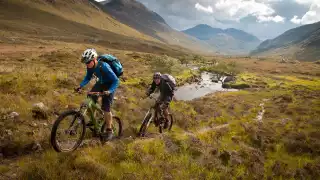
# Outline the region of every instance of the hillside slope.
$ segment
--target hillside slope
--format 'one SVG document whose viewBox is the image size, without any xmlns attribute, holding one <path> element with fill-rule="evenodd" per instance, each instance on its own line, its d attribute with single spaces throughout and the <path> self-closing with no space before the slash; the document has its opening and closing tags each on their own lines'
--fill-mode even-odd
<svg viewBox="0 0 320 180">
<path fill-rule="evenodd" d="M 217 49 L 218 50 L 225 54 L 244 54 L 248 53 L 255 48 L 257 47 L 260 42 L 260 40 L 256 37 L 250 34 L 240 30 L 232 28 L 226 29 L 225 30 L 218 28 L 214 28 L 208 25 L 204 24 L 200 24 L 196 26 L 185 30 L 181 32 L 183 32 L 187 34 L 195 37 L 206 42 Z"/>
<path fill-rule="evenodd" d="M 98 7 L 93 0 L 84 0 L 80 1 L 66 0 L 65 1 L 59 0 L 53 1 L 39 0 L 35 1 L 27 0 L 5 0 L 0 2 L 0 43 L 9 44 L 16 44 L 20 43 L 27 44 L 51 44 L 59 42 L 82 43 L 107 46 L 112 48 L 136 50 L 148 52 L 153 52 L 168 53 L 178 51 L 188 51 L 180 47 L 169 46 L 158 40 L 142 33 L 119 22 L 107 14 Z"/>
<path fill-rule="evenodd" d="M 320 59 L 320 22 L 316 23 L 302 26 L 289 30 L 285 32 L 279 36 L 273 39 L 264 41 L 258 46 L 256 50 L 252 51 L 251 55 L 281 55 L 286 56 L 290 58 L 295 58 L 299 60 L 311 61 Z"/>
<path fill-rule="evenodd" d="M 171 28 L 160 15 L 150 10 L 141 3 L 134 0 L 113 0 L 109 2 L 104 4 L 105 9 L 115 18 L 121 22 L 130 26 L 138 30 L 139 31 L 169 44 L 178 45 L 186 48 L 204 52 L 214 52 L 213 48 L 204 42 L 202 42 L 194 38 Z"/>
</svg>

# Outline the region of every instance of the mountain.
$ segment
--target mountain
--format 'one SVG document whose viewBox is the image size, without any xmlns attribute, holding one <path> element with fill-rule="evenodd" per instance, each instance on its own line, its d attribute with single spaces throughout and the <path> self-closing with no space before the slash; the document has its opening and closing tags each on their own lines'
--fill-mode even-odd
<svg viewBox="0 0 320 180">
<path fill-rule="evenodd" d="M 232 28 L 226 29 L 225 30 L 218 28 L 214 28 L 208 25 L 204 24 L 200 24 L 192 28 L 184 30 L 183 32 L 187 34 L 197 38 L 197 39 L 202 40 L 206 42 L 218 50 L 226 54 L 244 54 L 248 53 L 259 45 L 260 41 L 258 38 L 250 34 L 240 30 Z"/>
<path fill-rule="evenodd" d="M 320 22 L 317 23 L 305 25 L 289 30 L 285 32 L 279 36 L 273 39 L 269 39 L 261 43 L 255 50 L 250 53 L 253 55 L 280 55 L 285 56 L 289 58 L 294 58 L 300 60 L 312 61 L 320 59 Z"/>
<path fill-rule="evenodd" d="M 157 39 L 138 31 L 131 27 L 118 21 L 105 12 L 101 4 L 93 0 L 4 0 L 0 1 L 0 44 L 8 43 L 13 44 L 19 43 L 39 45 L 52 45 L 52 43 L 64 42 L 68 43 L 87 44 L 91 46 L 105 46 L 116 49 L 131 50 L 158 53 L 177 54 L 182 52 L 190 52 L 190 50 L 180 47 L 166 44 Z"/>
<path fill-rule="evenodd" d="M 145 6 L 141 3 L 134 0 L 112 0 L 106 3 L 103 3 L 104 9 L 112 16 L 119 21 L 143 33 L 153 37 L 161 41 L 169 44 L 181 46 L 187 48 L 194 50 L 205 52 L 214 52 L 213 48 L 208 45 L 208 44 L 188 35 L 175 30 L 170 27 L 160 15 L 150 10 Z"/>
<path fill-rule="evenodd" d="M 215 35 L 219 33 L 223 33 L 223 30 L 219 28 L 212 28 L 211 26 L 204 24 L 200 24 L 192 28 L 182 31 L 183 32 L 190 35 L 195 37 L 201 40 L 207 40 L 214 36 Z"/>
</svg>

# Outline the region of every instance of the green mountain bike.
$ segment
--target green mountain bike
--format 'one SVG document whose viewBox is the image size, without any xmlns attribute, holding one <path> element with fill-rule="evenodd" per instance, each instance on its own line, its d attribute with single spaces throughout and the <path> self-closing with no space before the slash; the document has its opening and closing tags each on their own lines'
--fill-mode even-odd
<svg viewBox="0 0 320 180">
<path fill-rule="evenodd" d="M 105 129 L 104 113 L 99 104 L 94 102 L 90 97 L 87 97 L 78 110 L 68 110 L 60 114 L 53 126 L 51 133 L 51 144 L 56 152 L 70 152 L 76 150 L 81 144 L 85 136 L 86 127 L 88 128 L 93 132 L 93 136 L 99 137 L 101 133 L 104 133 Z M 119 117 L 113 116 L 113 125 L 112 127 L 114 135 L 114 138 L 119 138 L 122 134 L 122 123 Z M 92 96 L 102 96 L 106 94 L 98 92 L 87 92 Z"/>
</svg>

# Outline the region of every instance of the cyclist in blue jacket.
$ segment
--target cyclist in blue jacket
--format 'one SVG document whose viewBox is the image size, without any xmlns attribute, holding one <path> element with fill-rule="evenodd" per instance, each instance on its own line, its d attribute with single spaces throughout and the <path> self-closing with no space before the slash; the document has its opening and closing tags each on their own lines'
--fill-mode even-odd
<svg viewBox="0 0 320 180">
<path fill-rule="evenodd" d="M 91 90 L 91 92 L 103 92 L 106 94 L 102 98 L 102 108 L 104 112 L 104 117 L 106 124 L 106 133 L 100 135 L 103 142 L 111 140 L 113 136 L 112 125 L 112 118 L 111 107 L 114 95 L 115 92 L 119 84 L 119 79 L 113 71 L 108 63 L 104 62 L 98 60 L 98 55 L 95 49 L 86 49 L 82 55 L 81 62 L 86 64 L 87 68 L 87 73 L 83 80 L 80 84 L 80 86 L 76 88 L 76 91 L 80 91 L 84 86 L 88 84 L 94 73 L 98 78 L 98 80 Z M 97 103 L 97 97 L 95 96 L 90 97 Z"/>
</svg>

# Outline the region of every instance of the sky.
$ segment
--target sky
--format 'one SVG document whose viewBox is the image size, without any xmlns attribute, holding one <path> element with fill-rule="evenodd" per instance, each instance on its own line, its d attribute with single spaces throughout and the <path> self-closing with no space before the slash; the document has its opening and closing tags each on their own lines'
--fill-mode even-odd
<svg viewBox="0 0 320 180">
<path fill-rule="evenodd" d="M 177 30 L 184 30 L 193 27 L 198 24 L 207 24 L 216 28 L 235 28 L 243 30 L 256 36 L 262 40 L 273 38 L 292 28 L 320 21 L 320 0 L 136 0 L 142 3 L 151 10 L 157 13 L 164 18 L 168 25 Z"/>
</svg>

